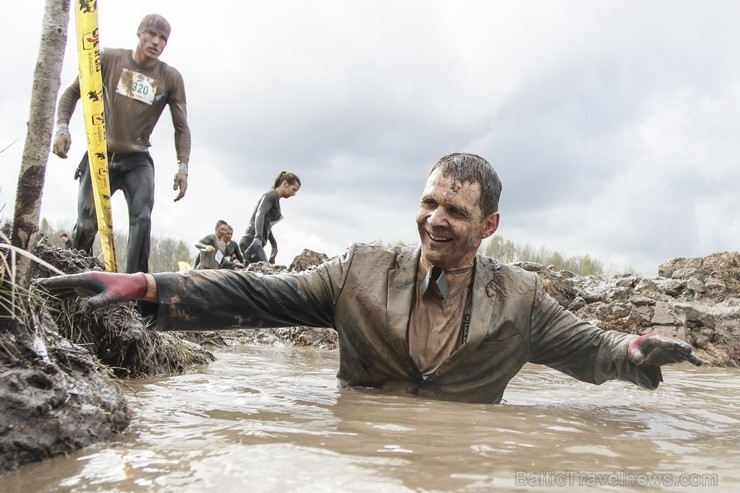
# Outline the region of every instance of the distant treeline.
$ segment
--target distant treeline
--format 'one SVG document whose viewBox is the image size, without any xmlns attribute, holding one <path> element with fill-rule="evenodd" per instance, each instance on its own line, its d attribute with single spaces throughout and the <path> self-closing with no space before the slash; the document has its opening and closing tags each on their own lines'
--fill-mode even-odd
<svg viewBox="0 0 740 493">
<path fill-rule="evenodd" d="M 495 258 L 505 263 L 522 262 L 534 262 L 548 266 L 553 266 L 558 270 L 569 271 L 579 275 L 589 275 L 604 276 L 605 272 L 602 263 L 588 255 L 580 256 L 564 256 L 557 251 L 552 251 L 544 247 L 535 248 L 528 244 L 518 244 L 499 236 L 493 236 L 485 246 L 485 255 Z M 621 271 L 632 272 L 633 268 L 628 268 Z"/>
</svg>

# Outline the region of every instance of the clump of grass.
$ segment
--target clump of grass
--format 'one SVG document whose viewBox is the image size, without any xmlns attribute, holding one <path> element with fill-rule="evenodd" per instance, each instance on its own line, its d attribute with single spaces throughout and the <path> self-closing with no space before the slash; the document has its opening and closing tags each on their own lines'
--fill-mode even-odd
<svg viewBox="0 0 740 493">
<path fill-rule="evenodd" d="M 6 234 L 0 230 L 0 248 L 3 252 L 0 256 L 0 318 L 10 319 L 25 327 L 31 326 L 28 318 L 32 308 L 42 305 L 44 301 L 44 295 L 32 287 L 26 288 L 17 281 L 17 261 L 19 255 L 24 256 L 52 271 L 61 274 L 65 273 L 32 254 L 11 244 Z"/>
<path fill-rule="evenodd" d="M 4 231 L 0 231 L 0 325 L 3 335 L 0 339 L 0 362 L 4 368 L 21 365 L 30 358 L 38 358 L 48 364 L 48 354 L 45 334 L 38 322 L 36 314 L 45 304 L 46 296 L 33 286 L 27 287 L 17 281 L 18 265 L 18 256 L 22 255 L 52 271 L 63 273 L 57 269 L 31 253 L 11 245 L 7 235 Z"/>
<path fill-rule="evenodd" d="M 27 338 L 26 342 L 19 343 L 12 337 L 0 338 L 0 359 L 7 365 L 21 364 L 29 357 L 46 361 L 48 356 L 47 342 L 53 346 L 59 337 L 87 350 L 110 374 L 120 377 L 142 377 L 175 374 L 193 366 L 207 364 L 215 359 L 212 353 L 176 334 L 162 333 L 145 328 L 133 303 L 107 307 L 96 311 L 90 310 L 86 299 L 74 296 L 59 298 L 50 295 L 32 283 L 28 289 L 16 282 L 17 260 L 20 254 L 32 260 L 31 276 L 41 278 L 59 274 L 68 274 L 101 269 L 100 262 L 79 251 L 66 249 L 42 243 L 35 247 L 35 255 L 10 245 L 6 234 L 0 233 L 0 325 L 21 327 L 13 332 Z"/>
</svg>

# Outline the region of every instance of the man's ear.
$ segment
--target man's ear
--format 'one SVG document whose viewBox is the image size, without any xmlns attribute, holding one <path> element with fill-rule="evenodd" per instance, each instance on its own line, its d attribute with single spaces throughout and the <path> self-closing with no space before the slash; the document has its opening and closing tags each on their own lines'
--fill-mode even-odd
<svg viewBox="0 0 740 493">
<path fill-rule="evenodd" d="M 482 224 L 481 233 L 481 238 L 486 238 L 490 236 L 498 229 L 500 218 L 499 212 L 494 212 L 485 219 Z"/>
</svg>

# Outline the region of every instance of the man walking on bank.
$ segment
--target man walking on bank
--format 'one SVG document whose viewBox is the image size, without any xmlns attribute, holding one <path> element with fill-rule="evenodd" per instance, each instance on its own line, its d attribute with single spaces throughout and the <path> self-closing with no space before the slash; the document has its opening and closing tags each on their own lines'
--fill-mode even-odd
<svg viewBox="0 0 740 493">
<path fill-rule="evenodd" d="M 106 49 L 101 52 L 101 61 L 110 187 L 111 195 L 121 188 L 126 198 L 129 216 L 129 232 L 125 273 L 147 272 L 150 249 L 151 217 L 154 201 L 154 163 L 148 151 L 151 144 L 149 138 L 165 107 L 169 105 L 175 131 L 175 144 L 178 166 L 174 179 L 173 190 L 179 190 L 175 202 L 184 197 L 188 186 L 188 166 L 191 144 L 191 133 L 187 122 L 186 99 L 183 79 L 179 71 L 158 59 L 169 41 L 171 29 L 169 22 L 159 14 L 149 14 L 143 18 L 137 31 L 138 43 L 134 50 L 118 49 Z M 75 175 L 80 180 L 78 196 L 78 215 L 72 238 L 74 247 L 92 255 L 93 243 L 98 230 L 87 152 L 83 157 Z M 80 97 L 80 87 L 78 77 L 60 96 L 57 113 L 57 129 L 53 145 L 53 153 L 65 160 L 71 145 L 69 126 L 70 118 Z"/>
</svg>

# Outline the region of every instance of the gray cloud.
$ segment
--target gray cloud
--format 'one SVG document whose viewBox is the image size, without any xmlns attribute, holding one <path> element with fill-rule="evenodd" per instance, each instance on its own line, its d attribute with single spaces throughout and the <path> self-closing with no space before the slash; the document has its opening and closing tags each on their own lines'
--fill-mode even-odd
<svg viewBox="0 0 740 493">
<path fill-rule="evenodd" d="M 164 115 L 153 137 L 158 183 L 153 231 L 194 241 L 210 232 L 216 219 L 224 216 L 241 234 L 256 202 L 280 169 L 295 171 L 305 184 L 297 196 L 284 203 L 285 221 L 275 228 L 284 264 L 305 247 L 337 255 L 352 241 L 417 241 L 413 215 L 427 169 L 440 155 L 459 150 L 478 153 L 493 162 L 504 182 L 501 235 L 516 242 L 542 246 L 569 255 L 590 254 L 608 265 L 632 266 L 645 274 L 654 274 L 659 263 L 673 256 L 700 256 L 737 247 L 740 240 L 737 130 L 740 123 L 739 65 L 734 54 L 740 35 L 733 22 L 740 8 L 736 3 L 585 1 L 544 2 L 426 1 L 218 3 L 218 11 L 163 0 L 156 6 L 173 24 L 173 34 L 162 58 L 185 74 L 194 143 L 190 185 L 186 200 L 172 204 L 171 177 L 175 167 L 169 117 Z M 17 39 L 39 39 L 42 6 L 24 2 L 16 24 L 0 33 L 3 46 L 16 46 L 5 62 L 15 76 L 0 95 L 0 146 L 23 136 L 37 43 L 17 43 Z M 78 113 L 72 126 L 74 141 L 71 160 L 50 159 L 42 213 L 52 221 L 72 222 L 76 187 L 70 177 L 84 142 Z M 133 47 L 138 19 L 153 8 L 146 2 L 133 0 L 124 4 L 100 4 L 101 38 L 104 46 Z M 18 169 L 20 144 L 0 156 L 3 169 Z M 75 53 L 70 36 L 63 86 L 75 75 Z M 12 203 L 16 183 L 3 179 L 0 202 Z M 126 224 L 125 205 L 115 205 L 118 225 Z"/>
</svg>

